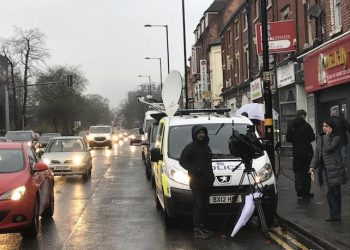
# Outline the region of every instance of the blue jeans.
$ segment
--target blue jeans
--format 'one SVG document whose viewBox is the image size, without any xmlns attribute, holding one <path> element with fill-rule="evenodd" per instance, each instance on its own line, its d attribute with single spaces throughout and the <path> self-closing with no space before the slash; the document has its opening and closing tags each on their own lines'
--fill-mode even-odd
<svg viewBox="0 0 350 250">
<path fill-rule="evenodd" d="M 330 213 L 330 218 L 337 219 L 341 219 L 341 189 L 340 185 L 334 185 L 336 186 L 329 187 L 329 189 L 326 196 L 329 205 Z"/>
</svg>

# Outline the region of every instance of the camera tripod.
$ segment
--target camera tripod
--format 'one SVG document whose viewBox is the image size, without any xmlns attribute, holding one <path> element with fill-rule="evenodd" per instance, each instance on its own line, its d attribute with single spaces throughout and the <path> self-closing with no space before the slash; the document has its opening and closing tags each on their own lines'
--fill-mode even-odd
<svg viewBox="0 0 350 250">
<path fill-rule="evenodd" d="M 252 166 L 252 159 L 244 159 L 237 167 L 243 163 L 244 163 L 245 167 L 241 176 L 241 178 L 238 187 L 242 189 L 243 189 L 243 182 L 245 178 L 246 177 L 247 177 L 249 185 L 249 192 L 253 197 L 253 201 L 258 213 L 258 216 L 262 227 L 262 231 L 266 234 L 268 233 L 268 229 L 265 218 L 264 212 L 262 208 L 262 190 L 263 192 L 264 187 L 262 183 L 256 181 L 257 175 L 256 171 L 255 170 Z M 259 197 L 254 197 L 255 190 L 256 191 L 258 191 L 261 195 L 257 196 Z"/>
</svg>

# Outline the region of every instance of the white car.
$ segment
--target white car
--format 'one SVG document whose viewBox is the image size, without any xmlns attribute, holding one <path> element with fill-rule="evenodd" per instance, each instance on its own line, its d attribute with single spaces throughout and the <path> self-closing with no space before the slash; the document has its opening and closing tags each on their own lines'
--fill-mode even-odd
<svg viewBox="0 0 350 250">
<path fill-rule="evenodd" d="M 210 191 L 209 208 L 209 214 L 236 214 L 239 210 L 243 199 L 249 190 L 248 178 L 245 178 L 241 186 L 239 184 L 245 167 L 240 157 L 231 154 L 229 147 L 229 140 L 232 135 L 233 129 L 241 134 L 246 134 L 252 124 L 250 120 L 243 116 L 232 116 L 227 113 L 218 112 L 203 113 L 193 111 L 184 110 L 184 113 L 178 112 L 178 115 L 171 117 L 164 117 L 160 120 L 156 139 L 155 146 L 151 151 L 151 161 L 154 162 L 153 169 L 155 184 L 155 195 L 156 207 L 163 210 L 165 214 L 165 224 L 169 225 L 174 222 L 173 218 L 192 214 L 192 194 L 189 185 L 189 178 L 187 170 L 180 166 L 179 161 L 180 156 L 185 146 L 192 141 L 192 127 L 196 125 L 203 125 L 208 129 L 209 145 L 212 151 L 212 168 L 215 176 L 215 180 L 213 186 Z M 266 152 L 263 152 L 260 156 L 253 160 L 252 165 L 256 172 L 258 182 L 264 186 L 263 193 L 262 205 L 267 223 L 271 224 L 273 220 L 277 206 L 277 194 L 276 181 L 270 161 Z M 254 179 L 250 181 L 254 184 Z"/>
<path fill-rule="evenodd" d="M 110 126 L 105 125 L 102 125 L 98 126 L 90 126 L 89 133 L 87 137 L 87 138 L 89 142 L 89 147 L 93 148 L 96 147 L 104 147 L 109 146 L 107 147 L 112 148 L 112 134 L 113 136 L 112 127 Z"/>
<path fill-rule="evenodd" d="M 52 171 L 55 176 L 76 175 L 81 175 L 85 181 L 91 175 L 92 167 L 92 158 L 90 152 L 86 145 L 81 137 L 73 136 L 68 136 L 66 137 L 56 137 L 51 139 L 44 152 L 41 158 L 43 162 L 47 164 Z"/>
</svg>

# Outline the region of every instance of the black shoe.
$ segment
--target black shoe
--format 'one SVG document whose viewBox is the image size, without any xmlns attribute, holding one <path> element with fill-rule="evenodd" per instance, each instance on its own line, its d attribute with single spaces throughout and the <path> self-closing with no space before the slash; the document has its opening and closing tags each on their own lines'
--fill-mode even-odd
<svg viewBox="0 0 350 250">
<path fill-rule="evenodd" d="M 333 218 L 331 217 L 325 220 L 327 222 L 340 222 L 341 220 L 341 218 Z"/>
<path fill-rule="evenodd" d="M 302 195 L 303 200 L 304 199 L 313 198 L 314 196 L 314 194 L 312 193 L 307 193 L 309 194 Z"/>
</svg>

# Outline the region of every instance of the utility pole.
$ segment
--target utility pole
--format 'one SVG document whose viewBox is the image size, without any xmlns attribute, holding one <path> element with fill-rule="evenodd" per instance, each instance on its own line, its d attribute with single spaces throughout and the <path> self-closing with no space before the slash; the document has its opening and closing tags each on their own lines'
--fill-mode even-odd
<svg viewBox="0 0 350 250">
<path fill-rule="evenodd" d="M 186 33 L 185 16 L 185 7 L 184 0 L 182 0 L 182 9 L 183 27 L 183 35 L 184 53 L 184 75 L 185 87 L 184 85 L 185 91 L 185 109 L 188 109 L 188 96 L 187 79 L 187 63 L 186 46 Z"/>
<path fill-rule="evenodd" d="M 274 144 L 273 118 L 272 113 L 272 96 L 270 86 L 271 79 L 271 75 L 269 67 L 269 57 L 268 34 L 267 14 L 266 7 L 266 0 L 260 0 L 261 28 L 262 26 L 262 37 L 263 59 L 263 94 L 265 105 L 265 136 L 268 141 L 267 150 L 268 156 L 269 156 L 274 173 L 275 173 L 275 165 Z"/>
</svg>

